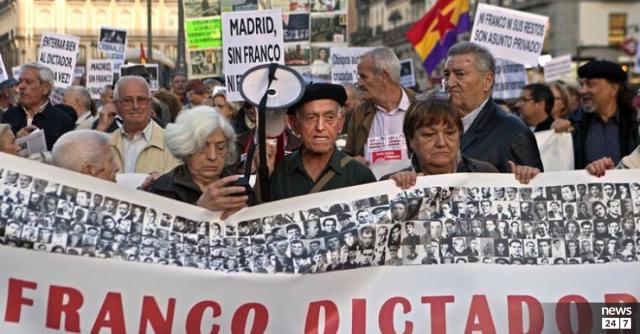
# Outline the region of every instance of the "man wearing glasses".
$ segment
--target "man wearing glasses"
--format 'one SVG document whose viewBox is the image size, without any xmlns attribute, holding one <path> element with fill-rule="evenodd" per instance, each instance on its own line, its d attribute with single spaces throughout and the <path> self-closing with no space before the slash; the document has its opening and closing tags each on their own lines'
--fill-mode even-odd
<svg viewBox="0 0 640 334">
<path fill-rule="evenodd" d="M 521 94 L 517 101 L 516 105 L 519 109 L 521 118 L 530 128 L 534 132 L 549 130 L 554 120 L 551 114 L 554 104 L 554 99 L 553 94 L 549 88 L 543 84 L 530 84 L 523 87 Z"/>
<path fill-rule="evenodd" d="M 269 169 L 271 173 L 271 191 L 272 201 L 322 191 L 358 185 L 376 181 L 375 176 L 367 167 L 337 149 L 335 145 L 336 138 L 343 126 L 344 120 L 344 114 L 341 108 L 347 99 L 343 86 L 325 83 L 314 83 L 307 86 L 302 99 L 288 110 L 289 121 L 294 131 L 300 135 L 303 142 L 302 147 L 286 157 L 275 166 L 275 153 L 269 163 Z"/>
<path fill-rule="evenodd" d="M 114 99 L 117 112 L 123 121 L 121 128 L 113 132 L 110 142 L 116 164 L 123 173 L 150 173 L 155 172 L 165 174 L 181 163 L 166 148 L 164 142 L 164 130 L 151 119 L 152 110 L 151 105 L 151 95 L 149 85 L 141 76 L 124 76 L 117 83 L 114 90 Z"/>
</svg>

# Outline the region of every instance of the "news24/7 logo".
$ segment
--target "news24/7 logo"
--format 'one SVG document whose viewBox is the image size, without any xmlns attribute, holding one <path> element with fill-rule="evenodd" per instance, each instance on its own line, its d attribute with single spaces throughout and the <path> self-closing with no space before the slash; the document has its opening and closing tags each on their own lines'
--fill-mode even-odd
<svg viewBox="0 0 640 334">
<path fill-rule="evenodd" d="M 632 307 L 630 306 L 603 306 L 601 309 L 602 320 L 601 329 L 632 329 Z"/>
</svg>

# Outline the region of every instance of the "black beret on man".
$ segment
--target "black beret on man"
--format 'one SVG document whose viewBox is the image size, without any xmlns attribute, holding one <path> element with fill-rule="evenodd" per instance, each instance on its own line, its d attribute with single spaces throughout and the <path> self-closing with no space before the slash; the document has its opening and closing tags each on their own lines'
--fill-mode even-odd
<svg viewBox="0 0 640 334">
<path fill-rule="evenodd" d="M 312 83 L 306 86 L 305 91 L 302 98 L 288 109 L 287 114 L 294 114 L 297 109 L 305 103 L 317 100 L 328 99 L 336 101 L 340 106 L 344 106 L 347 99 L 347 95 L 345 89 L 340 85 L 328 83 Z"/>
<path fill-rule="evenodd" d="M 578 74 L 579 78 L 590 79 L 599 78 L 606 79 L 612 82 L 617 82 L 622 83 L 627 81 L 627 75 L 624 71 L 621 66 L 615 63 L 605 60 L 592 60 L 578 68 Z"/>
</svg>

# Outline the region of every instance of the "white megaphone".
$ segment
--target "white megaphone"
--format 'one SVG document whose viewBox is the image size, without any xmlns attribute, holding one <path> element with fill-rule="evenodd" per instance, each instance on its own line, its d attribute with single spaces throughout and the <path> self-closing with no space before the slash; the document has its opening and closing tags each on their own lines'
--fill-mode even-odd
<svg viewBox="0 0 640 334">
<path fill-rule="evenodd" d="M 298 72 L 289 67 L 283 65 L 275 64 L 272 78 L 270 81 L 270 64 L 264 64 L 249 69 L 242 77 L 240 83 L 240 92 L 244 100 L 254 105 L 259 109 L 261 101 L 266 97 L 265 106 L 265 121 L 266 125 L 265 129 L 267 138 L 273 138 L 279 136 L 284 130 L 286 122 L 286 112 L 288 107 L 296 103 L 303 96 L 305 87 L 304 81 Z M 258 124 L 261 116 L 258 111 Z"/>
<path fill-rule="evenodd" d="M 276 156 L 283 153 L 283 141 L 287 108 L 293 105 L 301 99 L 304 93 L 305 87 L 302 77 L 294 70 L 289 67 L 274 63 L 255 66 L 243 74 L 240 83 L 240 93 L 244 100 L 256 106 L 258 111 L 257 116 L 257 138 L 256 142 L 259 155 L 259 166 L 257 172 L 260 189 L 258 201 L 270 201 L 270 178 L 268 169 L 266 148 L 267 144 L 267 138 L 279 138 L 274 140 L 278 149 Z M 251 162 L 256 145 L 252 144 L 247 155 L 247 161 Z M 245 179 L 248 179 L 251 168 L 245 168 Z"/>
</svg>

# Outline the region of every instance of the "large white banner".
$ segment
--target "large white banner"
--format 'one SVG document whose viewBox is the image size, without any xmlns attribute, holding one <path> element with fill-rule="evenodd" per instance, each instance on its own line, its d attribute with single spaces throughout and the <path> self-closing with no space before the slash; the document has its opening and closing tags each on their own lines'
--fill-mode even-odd
<svg viewBox="0 0 640 334">
<path fill-rule="evenodd" d="M 74 71 L 76 63 L 77 55 L 79 51 L 79 37 L 70 35 L 65 35 L 48 32 L 44 32 L 40 44 L 40 52 L 38 58 L 38 62 L 48 67 L 53 71 L 55 80 L 54 86 L 57 88 L 65 88 L 72 85 L 74 76 Z"/>
<path fill-rule="evenodd" d="M 63 331 L 69 333 L 414 333 L 466 333 L 476 331 L 486 333 L 578 333 L 600 333 L 602 306 L 585 304 L 609 302 L 623 310 L 628 306 L 618 302 L 636 302 L 640 296 L 640 265 L 636 263 L 617 263 L 587 266 L 507 266 L 478 264 L 365 268 L 322 275 L 258 275 L 245 273 L 225 274 L 183 268 L 158 266 L 40 253 L 0 246 L 0 322 L 0 333 L 43 333 Z M 636 321 L 631 329 L 637 329 L 640 323 Z"/>
<path fill-rule="evenodd" d="M 524 187 L 510 174 L 453 174 L 419 178 L 416 188 L 404 191 L 387 181 L 288 199 L 242 210 L 223 222 L 214 212 L 17 157 L 0 154 L 0 242 L 23 250 L 0 246 L 0 332 L 37 333 L 48 331 L 91 332 L 109 328 L 114 332 L 148 331 L 182 333 L 214 332 L 227 333 L 317 333 L 471 332 L 572 332 L 599 330 L 601 309 L 597 308 L 571 313 L 569 304 L 636 301 L 640 295 L 640 253 L 640 175 L 632 170 L 610 170 L 604 178 L 591 177 L 584 171 L 541 174 Z"/>
<path fill-rule="evenodd" d="M 535 133 L 537 143 L 543 165 L 546 172 L 559 171 L 569 171 L 574 169 L 573 143 L 572 134 L 566 132 L 558 133 L 553 130 L 548 130 Z"/>
<path fill-rule="evenodd" d="M 495 57 L 510 60 L 519 64 L 537 65 L 539 56 L 542 50 L 548 22 L 548 17 L 510 9 L 479 3 L 476 12 L 473 29 L 471 35 L 471 41 L 487 47 Z"/>
<path fill-rule="evenodd" d="M 243 74 L 251 68 L 257 65 L 271 63 L 276 63 L 284 65 L 284 53 L 282 14 L 280 10 L 262 10 L 256 11 L 230 12 L 222 14 L 223 38 L 223 50 L 224 72 L 227 91 L 227 98 L 231 101 L 242 101 L 239 84 Z"/>
<path fill-rule="evenodd" d="M 331 56 L 331 81 L 338 84 L 346 82 L 356 83 L 358 79 L 357 70 L 357 66 L 363 54 L 373 49 L 369 47 L 333 47 L 330 52 Z"/>
</svg>

